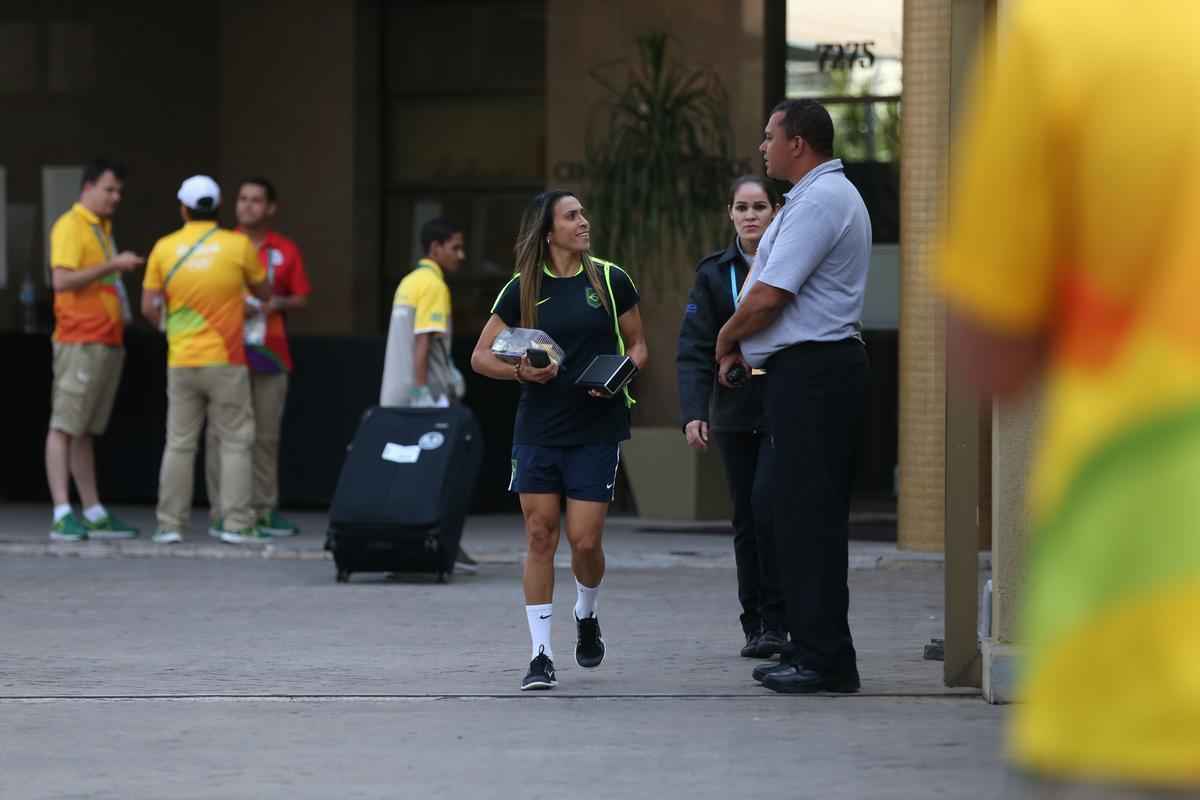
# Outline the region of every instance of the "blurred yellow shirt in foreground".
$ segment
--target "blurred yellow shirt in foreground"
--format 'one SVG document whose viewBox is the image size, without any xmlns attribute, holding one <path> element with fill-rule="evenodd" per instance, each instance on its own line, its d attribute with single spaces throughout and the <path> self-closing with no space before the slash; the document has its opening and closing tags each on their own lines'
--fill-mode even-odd
<svg viewBox="0 0 1200 800">
<path fill-rule="evenodd" d="M 998 333 L 1047 336 L 1051 351 L 1041 438 L 1029 490 L 1033 543 L 1028 558 L 1022 638 L 1028 649 L 1009 743 L 1020 767 L 1068 779 L 1200 788 L 1200 56 L 1200 3 L 1152 0 L 1131 4 L 1109 0 L 1038 0 L 1012 4 L 953 156 L 950 225 L 939 269 L 940 284 L 953 310 Z"/>
</svg>

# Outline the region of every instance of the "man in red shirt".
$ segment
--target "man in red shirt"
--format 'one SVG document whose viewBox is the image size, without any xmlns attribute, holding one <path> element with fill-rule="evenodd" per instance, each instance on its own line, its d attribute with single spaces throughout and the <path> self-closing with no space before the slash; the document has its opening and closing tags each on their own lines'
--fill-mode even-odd
<svg viewBox="0 0 1200 800">
<path fill-rule="evenodd" d="M 253 453 L 254 479 L 253 504 L 259 529 L 273 536 L 290 536 L 298 533 L 298 527 L 278 514 L 278 455 L 281 426 L 292 363 L 285 328 L 286 314 L 306 307 L 311 289 L 300 251 L 294 242 L 273 230 L 271 226 L 278 209 L 275 186 L 265 177 L 251 177 L 240 182 L 236 206 L 237 228 L 251 239 L 266 269 L 273 296 L 265 305 L 248 296 L 245 329 L 247 363 L 250 369 L 256 431 Z M 217 521 L 223 513 L 219 506 L 219 471 L 215 456 L 220 451 L 215 431 L 210 425 L 206 438 L 206 477 L 212 516 Z"/>
</svg>

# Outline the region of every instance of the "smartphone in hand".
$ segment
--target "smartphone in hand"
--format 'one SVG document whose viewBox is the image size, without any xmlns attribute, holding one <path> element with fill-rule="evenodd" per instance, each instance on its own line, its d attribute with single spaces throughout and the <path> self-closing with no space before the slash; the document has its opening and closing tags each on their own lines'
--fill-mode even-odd
<svg viewBox="0 0 1200 800">
<path fill-rule="evenodd" d="M 740 364 L 736 364 L 728 370 L 725 378 L 731 387 L 738 388 L 745 384 L 749 377 L 746 369 Z"/>
<path fill-rule="evenodd" d="M 529 363 L 532 367 L 540 369 L 550 366 L 550 358 L 548 352 L 540 348 L 530 348 L 526 350 L 526 356 Z"/>
</svg>

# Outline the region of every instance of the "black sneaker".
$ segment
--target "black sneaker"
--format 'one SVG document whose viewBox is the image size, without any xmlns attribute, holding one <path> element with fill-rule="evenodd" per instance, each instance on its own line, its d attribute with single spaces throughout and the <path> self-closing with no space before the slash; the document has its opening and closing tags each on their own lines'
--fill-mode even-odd
<svg viewBox="0 0 1200 800">
<path fill-rule="evenodd" d="M 539 649 L 539 654 L 531 661 L 529 671 L 522 681 L 521 690 L 545 690 L 554 688 L 557 684 L 553 661 L 546 655 L 543 647 Z"/>
<path fill-rule="evenodd" d="M 762 632 L 759 636 L 756 643 L 756 650 L 754 655 L 759 658 L 771 658 L 782 653 L 787 645 L 787 638 L 785 634 L 775 630 L 767 629 Z"/>
<path fill-rule="evenodd" d="M 746 658 L 760 658 L 759 651 L 759 647 L 761 632 L 755 631 L 745 633 L 746 639 L 745 645 L 740 649 L 740 656 Z"/>
<path fill-rule="evenodd" d="M 596 616 L 594 614 L 582 620 L 576 618 L 577 626 L 577 642 L 575 652 L 576 661 L 580 667 L 589 669 L 598 667 L 603 660 L 605 653 L 605 645 Z"/>
</svg>

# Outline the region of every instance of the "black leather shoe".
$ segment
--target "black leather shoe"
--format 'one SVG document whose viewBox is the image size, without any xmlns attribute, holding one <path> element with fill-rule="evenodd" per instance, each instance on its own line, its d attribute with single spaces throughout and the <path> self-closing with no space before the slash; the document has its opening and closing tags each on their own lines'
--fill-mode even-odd
<svg viewBox="0 0 1200 800">
<path fill-rule="evenodd" d="M 858 675 L 854 673 L 837 674 L 820 672 L 803 666 L 787 665 L 787 669 L 769 672 L 763 679 L 763 686 L 779 693 L 798 693 L 802 694 L 822 692 L 853 693 L 858 691 L 861 685 Z"/>
<path fill-rule="evenodd" d="M 756 643 L 756 651 L 753 656 L 764 659 L 773 657 L 782 653 L 787 645 L 787 640 L 785 635 L 777 631 L 768 629 L 763 631 L 759 636 Z"/>
<path fill-rule="evenodd" d="M 749 632 L 745 634 L 746 638 L 746 642 L 740 651 L 740 656 L 746 658 L 754 658 L 759 657 L 760 640 L 761 632 Z"/>
<path fill-rule="evenodd" d="M 752 673 L 752 677 L 759 682 L 763 682 L 767 676 L 776 672 L 785 672 L 793 668 L 793 665 L 774 662 L 770 662 L 755 667 Z"/>
</svg>

